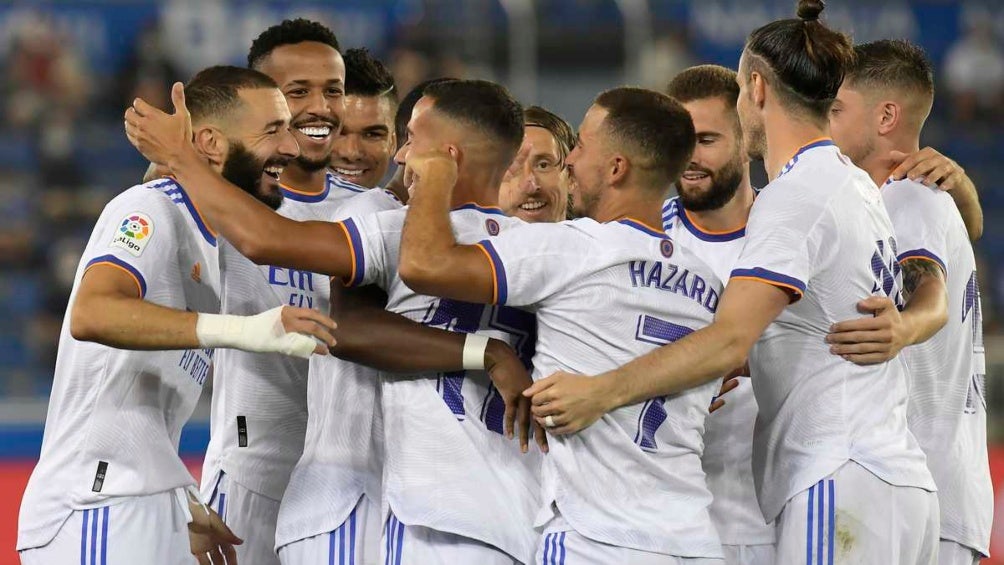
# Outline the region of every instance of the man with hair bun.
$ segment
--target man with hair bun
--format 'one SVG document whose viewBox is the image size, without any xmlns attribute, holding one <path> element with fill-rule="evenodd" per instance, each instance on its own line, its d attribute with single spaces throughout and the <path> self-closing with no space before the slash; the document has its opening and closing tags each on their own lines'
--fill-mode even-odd
<svg viewBox="0 0 1004 565">
<path fill-rule="evenodd" d="M 579 431 L 613 408 L 676 393 L 725 374 L 748 359 L 759 412 L 754 433 L 753 468 L 759 503 L 765 519 L 778 523 L 776 563 L 934 564 L 937 558 L 938 500 L 922 449 L 907 427 L 907 373 L 901 361 L 859 366 L 829 353 L 826 336 L 833 321 L 856 316 L 855 305 L 861 297 L 877 293 L 903 303 L 893 227 L 874 182 L 835 147 L 829 136 L 828 113 L 855 55 L 849 39 L 818 21 L 824 5 L 818 0 L 801 0 L 797 18 L 772 22 L 751 33 L 740 60 L 738 111 L 748 153 L 764 159 L 770 181 L 752 207 L 743 248 L 712 325 L 598 378 L 561 373 L 534 384 L 534 415 L 548 416 L 564 431 Z"/>
</svg>

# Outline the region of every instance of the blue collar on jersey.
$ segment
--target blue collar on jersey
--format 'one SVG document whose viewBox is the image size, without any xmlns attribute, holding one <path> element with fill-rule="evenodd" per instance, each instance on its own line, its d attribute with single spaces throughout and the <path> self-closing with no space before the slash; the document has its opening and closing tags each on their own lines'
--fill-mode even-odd
<svg viewBox="0 0 1004 565">
<path fill-rule="evenodd" d="M 776 178 L 779 178 L 791 170 L 797 162 L 800 156 L 807 151 L 815 148 L 835 145 L 832 139 L 828 138 L 821 138 L 805 145 L 798 149 L 794 155 L 782 169 L 779 173 Z"/>
<path fill-rule="evenodd" d="M 493 206 L 490 207 L 482 206 L 474 202 L 469 202 L 452 209 L 451 211 L 466 210 L 475 210 L 486 214 L 499 215 L 505 215 L 501 209 L 501 208 Z"/>
<path fill-rule="evenodd" d="M 727 232 L 716 232 L 706 231 L 694 223 L 685 209 L 681 208 L 681 213 L 676 214 L 681 222 L 694 236 L 703 241 L 712 242 L 725 242 L 743 238 L 745 235 L 746 225 L 736 230 Z"/>
<path fill-rule="evenodd" d="M 331 183 L 326 179 L 324 189 L 318 193 L 310 193 L 298 190 L 289 186 L 280 184 L 280 190 L 284 198 L 299 202 L 310 203 L 315 203 L 324 201 L 330 193 Z"/>
<path fill-rule="evenodd" d="M 330 189 L 332 185 L 345 190 L 358 193 L 368 192 L 367 188 L 354 183 L 343 178 L 334 173 L 329 170 L 327 173 L 326 181 L 326 190 Z"/>
<path fill-rule="evenodd" d="M 148 188 L 156 189 L 164 194 L 175 204 L 184 205 L 204 238 L 211 245 L 215 247 L 217 244 L 217 234 L 208 224 L 203 218 L 201 214 L 181 185 L 173 177 L 168 177 L 147 184 Z"/>
<path fill-rule="evenodd" d="M 626 218 L 616 221 L 618 223 L 634 228 L 648 235 L 664 239 L 670 239 L 668 235 L 663 231 L 656 230 L 637 220 L 630 218 Z"/>
</svg>

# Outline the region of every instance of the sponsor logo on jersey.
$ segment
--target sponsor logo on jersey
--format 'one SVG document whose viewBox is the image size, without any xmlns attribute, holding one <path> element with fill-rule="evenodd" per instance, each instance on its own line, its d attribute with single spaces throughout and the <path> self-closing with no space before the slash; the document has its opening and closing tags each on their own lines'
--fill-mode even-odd
<svg viewBox="0 0 1004 565">
<path fill-rule="evenodd" d="M 154 234 L 154 225 L 149 216 L 139 212 L 134 212 L 127 215 L 120 224 L 111 244 L 112 247 L 118 247 L 124 249 L 134 256 L 139 257 Z"/>
</svg>

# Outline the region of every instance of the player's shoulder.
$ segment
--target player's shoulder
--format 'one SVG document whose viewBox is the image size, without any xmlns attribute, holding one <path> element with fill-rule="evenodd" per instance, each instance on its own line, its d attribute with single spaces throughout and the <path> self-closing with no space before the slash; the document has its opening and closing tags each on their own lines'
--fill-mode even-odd
<svg viewBox="0 0 1004 565">
<path fill-rule="evenodd" d="M 348 198 L 368 192 L 367 188 L 354 183 L 343 178 L 328 170 L 325 177 L 325 190 L 328 198 Z"/>
<path fill-rule="evenodd" d="M 898 180 L 887 180 L 883 185 L 881 191 L 883 199 L 887 204 L 906 207 L 951 206 L 952 200 L 948 193 L 935 187 L 930 187 L 908 178 Z"/>
<path fill-rule="evenodd" d="M 350 217 L 377 213 L 381 212 L 402 210 L 404 205 L 393 193 L 381 188 L 374 188 L 358 194 L 349 199 L 342 202 L 338 210 L 338 215 L 342 217 Z"/>
</svg>

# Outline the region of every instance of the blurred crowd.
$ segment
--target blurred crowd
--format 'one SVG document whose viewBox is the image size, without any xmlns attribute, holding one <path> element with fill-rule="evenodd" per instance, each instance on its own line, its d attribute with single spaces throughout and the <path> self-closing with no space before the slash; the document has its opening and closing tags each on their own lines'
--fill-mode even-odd
<svg viewBox="0 0 1004 565">
<path fill-rule="evenodd" d="M 185 79 L 194 68 L 221 61 L 201 59 L 173 46 L 167 16 L 146 22 L 114 69 L 95 70 L 80 33 L 71 33 L 44 10 L 26 10 L 7 20 L 0 43 L 0 316 L 0 396 L 36 396 L 48 393 L 58 334 L 79 254 L 102 207 L 114 194 L 139 181 L 145 166 L 121 132 L 121 111 L 136 95 L 165 108 L 170 83 Z M 986 213 L 986 232 L 978 247 L 987 333 L 998 331 L 1004 310 L 1004 118 L 1004 51 L 1001 26 L 986 18 L 970 17 L 959 22 L 959 33 L 935 63 L 939 70 L 937 102 L 924 141 L 959 161 L 977 183 Z M 609 56 L 608 52 L 623 53 L 623 32 L 596 11 L 611 3 L 597 0 L 540 1 L 537 40 L 539 82 L 535 102 L 548 105 L 575 124 L 584 108 L 550 93 L 576 86 L 583 102 L 622 77 L 621 66 L 636 65 L 634 78 L 647 86 L 661 88 L 677 70 L 702 61 L 685 26 L 653 24 L 635 56 Z M 450 18 L 419 10 L 395 14 L 394 24 L 369 46 L 392 67 L 400 93 L 430 76 L 474 76 L 506 81 L 509 63 L 497 43 L 518 30 L 469 30 L 456 20 L 472 17 L 468 2 Z M 591 39 L 565 54 L 554 46 L 582 36 Z"/>
</svg>

